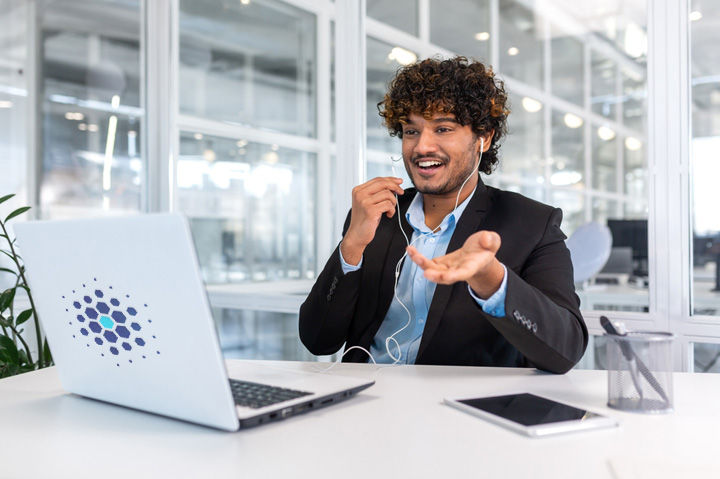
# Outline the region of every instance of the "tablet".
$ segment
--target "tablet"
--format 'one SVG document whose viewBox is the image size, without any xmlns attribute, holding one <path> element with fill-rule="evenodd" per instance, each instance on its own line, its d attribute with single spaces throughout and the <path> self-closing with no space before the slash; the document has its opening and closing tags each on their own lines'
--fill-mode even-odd
<svg viewBox="0 0 720 479">
<path fill-rule="evenodd" d="M 519 393 L 500 396 L 463 399 L 456 399 L 446 398 L 445 402 L 449 405 L 517 432 L 532 437 L 540 437 L 586 430 L 614 427 L 619 424 L 616 419 L 529 393 Z"/>
</svg>

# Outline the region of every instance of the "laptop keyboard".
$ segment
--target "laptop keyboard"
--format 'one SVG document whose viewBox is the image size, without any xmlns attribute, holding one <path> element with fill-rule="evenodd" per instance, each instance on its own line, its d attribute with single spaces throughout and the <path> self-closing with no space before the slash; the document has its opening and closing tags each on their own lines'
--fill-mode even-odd
<svg viewBox="0 0 720 479">
<path fill-rule="evenodd" d="M 249 382 L 232 379 L 229 379 L 235 403 L 238 405 L 254 408 L 259 408 L 286 401 L 300 397 L 313 394 L 308 392 Z"/>
</svg>

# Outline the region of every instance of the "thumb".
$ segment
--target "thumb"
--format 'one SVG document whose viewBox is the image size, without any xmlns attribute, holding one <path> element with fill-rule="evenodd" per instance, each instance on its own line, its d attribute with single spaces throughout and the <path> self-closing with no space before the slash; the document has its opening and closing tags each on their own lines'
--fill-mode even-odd
<svg viewBox="0 0 720 479">
<path fill-rule="evenodd" d="M 491 231 L 480 231 L 479 234 L 478 242 L 480 246 L 494 253 L 498 251 L 501 245 L 501 239 L 498 233 Z"/>
</svg>

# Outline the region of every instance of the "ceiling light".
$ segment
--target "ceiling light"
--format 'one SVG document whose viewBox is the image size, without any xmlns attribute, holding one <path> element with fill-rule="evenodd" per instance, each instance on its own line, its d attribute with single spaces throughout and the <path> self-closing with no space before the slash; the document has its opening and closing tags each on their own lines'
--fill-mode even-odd
<svg viewBox="0 0 720 479">
<path fill-rule="evenodd" d="M 203 152 L 203 159 L 208 162 L 212 162 L 216 160 L 216 153 L 211 149 L 205 149 Z"/>
<path fill-rule="evenodd" d="M 582 178 L 581 173 L 576 171 L 570 170 L 557 172 L 552 174 L 550 180 L 551 184 L 558 186 L 567 186 L 578 183 Z"/>
<path fill-rule="evenodd" d="M 573 129 L 581 127 L 584 123 L 583 119 L 575 115 L 567 112 L 564 116 L 564 122 L 566 126 Z"/>
<path fill-rule="evenodd" d="M 0 108 L 12 108 L 13 104 L 13 102 L 9 100 L 3 100 L 1 101 L 0 102 Z"/>
<path fill-rule="evenodd" d="M 642 147 L 642 142 L 636 138 L 632 137 L 627 137 L 625 140 L 625 145 L 628 150 L 633 151 L 637 151 L 641 149 Z"/>
<path fill-rule="evenodd" d="M 616 132 L 612 129 L 606 126 L 602 126 L 598 128 L 597 133 L 599 138 L 605 141 L 607 141 L 611 140 L 616 137 Z"/>
<path fill-rule="evenodd" d="M 203 139 L 203 135 L 200 133 L 196 133 L 195 132 L 194 137 L 197 140 L 201 140 Z"/>
<path fill-rule="evenodd" d="M 515 47 L 510 47 L 507 52 L 509 56 L 515 56 L 519 53 L 519 49 Z"/>
<path fill-rule="evenodd" d="M 689 14 L 689 20 L 691 21 L 695 21 L 700 20 L 703 16 L 701 12 L 697 11 L 694 11 Z"/>
<path fill-rule="evenodd" d="M 118 95 L 114 95 L 111 100 L 111 104 L 112 108 L 117 109 L 120 105 L 120 96 Z"/>
<path fill-rule="evenodd" d="M 394 47 L 388 55 L 388 59 L 397 61 L 400 65 L 406 66 L 416 62 L 417 60 L 417 55 L 410 51 L 400 47 Z"/>
<path fill-rule="evenodd" d="M 474 35 L 474 38 L 479 41 L 487 41 L 490 37 L 490 36 L 489 32 L 479 32 Z"/>
<path fill-rule="evenodd" d="M 525 110 L 531 113 L 537 112 L 541 110 L 543 106 L 541 102 L 529 97 L 524 97 L 522 100 L 522 105 Z"/>
<path fill-rule="evenodd" d="M 64 116 L 65 116 L 66 119 L 71 120 L 75 120 L 80 121 L 84 119 L 84 115 L 82 113 L 78 112 L 66 112 Z"/>
</svg>

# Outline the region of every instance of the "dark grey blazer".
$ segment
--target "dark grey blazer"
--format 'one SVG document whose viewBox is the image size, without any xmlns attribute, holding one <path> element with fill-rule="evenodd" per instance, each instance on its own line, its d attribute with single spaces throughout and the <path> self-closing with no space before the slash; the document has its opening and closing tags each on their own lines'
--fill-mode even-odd
<svg viewBox="0 0 720 479">
<path fill-rule="evenodd" d="M 588 332 L 579 310 L 579 299 L 575 293 L 570 254 L 564 243 L 565 236 L 560 229 L 562 211 L 511 192 L 502 191 L 479 182 L 477 189 L 459 220 L 446 252 L 458 250 L 470 235 L 481 230 L 497 231 L 503 242 L 496 256 L 508 269 L 505 317 L 495 318 L 483 312 L 469 294 L 466 282 L 436 286 L 418 353 L 416 364 L 531 367 L 557 373 L 567 372 L 580 360 L 587 346 Z M 301 339 L 308 350 L 317 355 L 333 354 L 343 346 L 358 345 L 368 349 L 391 304 L 394 288 L 394 268 L 405 251 L 406 243 L 396 219 L 383 216 L 374 238 L 364 252 L 362 269 L 343 275 L 338 249 L 333 253 L 300 310 L 299 329 Z M 404 228 L 409 238 L 413 230 L 405 220 L 405 213 L 416 191 L 409 188 L 399 199 Z M 343 361 L 367 362 L 367 354 L 356 349 L 345 354 Z M 348 214 L 344 232 L 350 226 Z"/>
</svg>

